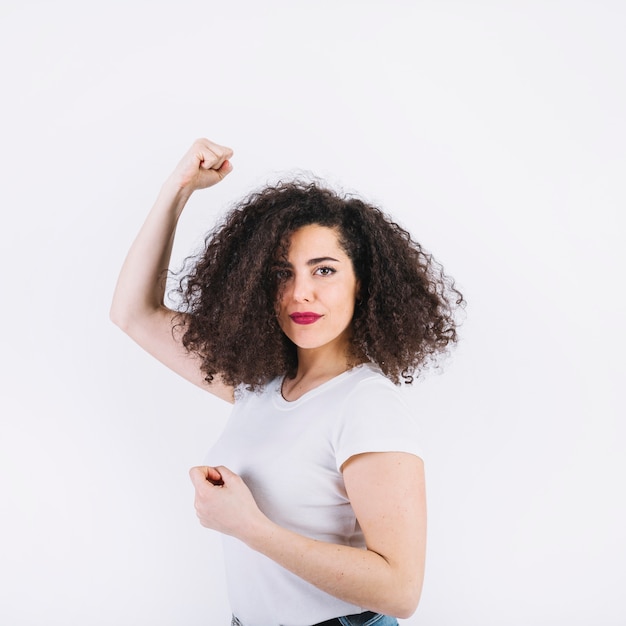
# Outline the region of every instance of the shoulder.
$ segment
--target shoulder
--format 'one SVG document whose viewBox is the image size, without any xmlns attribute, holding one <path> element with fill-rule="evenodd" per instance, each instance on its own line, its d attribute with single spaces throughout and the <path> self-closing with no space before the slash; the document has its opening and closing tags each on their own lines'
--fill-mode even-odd
<svg viewBox="0 0 626 626">
<path fill-rule="evenodd" d="M 362 366 L 354 374 L 352 382 L 344 397 L 341 411 L 334 425 L 334 442 L 338 468 L 352 455 L 365 452 L 384 452 L 388 451 L 407 452 L 422 456 L 421 435 L 417 416 L 406 401 L 404 393 L 373 366 Z"/>
<path fill-rule="evenodd" d="M 375 363 L 364 363 L 356 366 L 344 374 L 344 381 L 347 386 L 358 387 L 370 384 L 381 384 L 392 388 L 396 388 L 392 381 L 384 375 L 381 369 Z"/>
<path fill-rule="evenodd" d="M 382 372 L 377 366 L 370 364 L 365 364 L 351 370 L 352 375 L 348 382 L 348 388 L 345 396 L 346 408 L 362 407 L 366 408 L 372 403 L 376 406 L 392 402 L 406 406 L 404 395 L 400 387 L 396 385 L 388 378 Z"/>
</svg>

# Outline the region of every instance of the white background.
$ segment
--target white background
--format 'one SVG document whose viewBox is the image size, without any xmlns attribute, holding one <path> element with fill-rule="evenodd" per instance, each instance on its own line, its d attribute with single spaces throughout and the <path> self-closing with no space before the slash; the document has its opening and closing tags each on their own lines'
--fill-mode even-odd
<svg viewBox="0 0 626 626">
<path fill-rule="evenodd" d="M 217 626 L 229 622 L 218 537 L 197 525 L 187 469 L 199 461 L 224 424 L 229 408 L 172 374 L 141 351 L 107 320 L 110 298 L 122 259 L 166 175 L 198 135 L 234 148 L 234 171 L 224 183 L 193 198 L 181 224 L 174 265 L 196 248 L 205 232 L 232 201 L 284 171 L 309 170 L 384 207 L 442 262 L 469 300 L 460 346 L 443 368 L 407 392 L 422 420 L 426 439 L 429 500 L 429 550 L 423 600 L 409 624 L 429 626 L 626 625 L 626 473 L 623 395 L 625 335 L 623 225 L 626 128 L 626 5 L 619 1 L 322 1 L 312 2 L 180 0 L 174 1 L 43 2 L 3 0 L 0 7 L 2 234 L 2 373 L 0 444 L 0 622 L 9 625 Z"/>
</svg>

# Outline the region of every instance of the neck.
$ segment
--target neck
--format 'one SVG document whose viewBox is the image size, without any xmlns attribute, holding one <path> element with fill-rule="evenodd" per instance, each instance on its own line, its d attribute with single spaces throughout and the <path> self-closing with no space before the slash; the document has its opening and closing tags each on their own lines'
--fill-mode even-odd
<svg viewBox="0 0 626 626">
<path fill-rule="evenodd" d="M 282 390 L 285 400 L 296 400 L 302 395 L 356 366 L 366 362 L 367 358 L 355 359 L 348 356 L 348 346 L 345 344 L 341 346 L 324 346 L 323 348 L 307 349 L 298 348 L 298 368 L 293 378 L 284 378 Z"/>
<path fill-rule="evenodd" d="M 349 369 L 351 365 L 346 345 L 339 346 L 326 346 L 322 348 L 310 349 L 304 349 L 298 348 L 298 366 L 296 376 L 298 378 L 328 374 L 335 375 Z"/>
<path fill-rule="evenodd" d="M 288 400 L 294 400 L 309 391 L 346 371 L 356 364 L 351 362 L 344 348 L 338 352 L 329 353 L 328 349 L 316 349 L 312 350 L 298 349 L 298 368 L 294 378 L 286 378 L 283 382 L 283 396 Z"/>
<path fill-rule="evenodd" d="M 298 364 L 295 379 L 306 378 L 304 377 L 330 374 L 329 378 L 367 360 L 366 358 L 356 359 L 352 347 L 352 329 L 349 327 L 332 341 L 314 348 L 297 347 L 297 356 Z"/>
</svg>

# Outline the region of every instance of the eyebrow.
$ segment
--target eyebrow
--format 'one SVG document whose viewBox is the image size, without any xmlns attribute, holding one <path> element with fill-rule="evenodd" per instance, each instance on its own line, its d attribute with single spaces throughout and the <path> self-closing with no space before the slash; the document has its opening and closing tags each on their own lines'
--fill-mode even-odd
<svg viewBox="0 0 626 626">
<path fill-rule="evenodd" d="M 310 266 L 329 261 L 334 262 L 340 262 L 340 261 L 334 258 L 330 257 L 317 257 L 319 258 L 314 258 L 307 261 L 307 265 Z"/>
<path fill-rule="evenodd" d="M 307 266 L 313 266 L 325 262 L 335 262 L 340 263 L 341 261 L 332 257 L 326 256 L 328 257 L 318 257 L 310 259 L 306 263 Z M 281 267 L 291 267 L 291 263 L 285 260 L 276 262 L 276 266 Z"/>
</svg>

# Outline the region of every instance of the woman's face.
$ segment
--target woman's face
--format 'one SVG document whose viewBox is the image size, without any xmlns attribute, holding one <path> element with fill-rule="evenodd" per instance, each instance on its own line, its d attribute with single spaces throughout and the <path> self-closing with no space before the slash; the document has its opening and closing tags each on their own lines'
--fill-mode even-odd
<svg viewBox="0 0 626 626">
<path fill-rule="evenodd" d="M 303 350 L 328 349 L 344 352 L 350 336 L 353 313 L 359 286 L 351 260 L 339 244 L 338 230 L 314 224 L 305 226 L 295 231 L 291 237 L 286 261 L 278 264 L 281 278 L 277 304 L 278 320 L 281 329 L 298 348 Z"/>
</svg>

